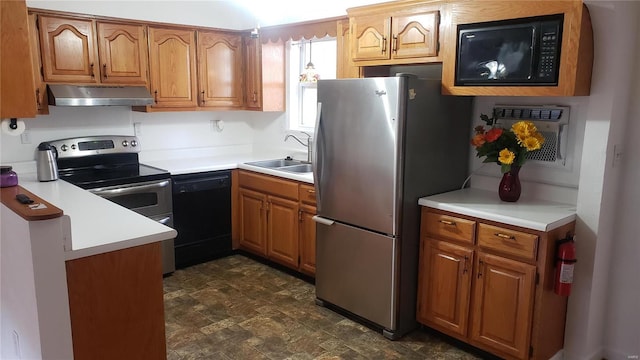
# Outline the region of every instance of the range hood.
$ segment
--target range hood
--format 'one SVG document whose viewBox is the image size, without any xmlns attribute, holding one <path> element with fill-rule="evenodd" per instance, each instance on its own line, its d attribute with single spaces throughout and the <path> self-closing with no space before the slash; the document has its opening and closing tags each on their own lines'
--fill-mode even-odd
<svg viewBox="0 0 640 360">
<path fill-rule="evenodd" d="M 49 104 L 57 106 L 141 106 L 153 104 L 154 100 L 145 86 L 110 86 L 76 85 L 48 84 L 48 92 Z"/>
</svg>

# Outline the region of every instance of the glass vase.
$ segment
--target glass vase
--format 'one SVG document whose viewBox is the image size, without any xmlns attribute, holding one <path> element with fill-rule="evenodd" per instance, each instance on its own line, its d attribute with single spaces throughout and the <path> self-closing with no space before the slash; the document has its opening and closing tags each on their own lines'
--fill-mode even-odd
<svg viewBox="0 0 640 360">
<path fill-rule="evenodd" d="M 501 200 L 507 202 L 516 202 L 519 198 L 521 194 L 521 185 L 519 177 L 520 166 L 511 166 L 510 171 L 504 173 L 499 185 L 498 193 Z"/>
</svg>

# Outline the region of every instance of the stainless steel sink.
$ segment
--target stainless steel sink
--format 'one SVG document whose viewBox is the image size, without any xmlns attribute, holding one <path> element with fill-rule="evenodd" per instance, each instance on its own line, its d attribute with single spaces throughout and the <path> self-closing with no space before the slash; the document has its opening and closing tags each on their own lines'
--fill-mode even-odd
<svg viewBox="0 0 640 360">
<path fill-rule="evenodd" d="M 312 165 L 308 163 L 299 160 L 285 159 L 275 159 L 273 160 L 265 160 L 263 161 L 249 162 L 245 164 L 249 165 L 267 168 L 282 171 L 294 173 L 308 173 L 312 172 Z"/>
<path fill-rule="evenodd" d="M 286 166 L 297 165 L 303 164 L 303 162 L 299 160 L 287 159 L 275 159 L 273 160 L 268 160 L 252 162 L 246 163 L 249 165 L 268 168 L 277 168 Z"/>
<path fill-rule="evenodd" d="M 288 166 L 277 168 L 279 170 L 288 172 L 299 173 L 308 173 L 313 171 L 312 166 L 313 165 L 309 164 L 305 163 L 305 164 L 296 165 Z"/>
</svg>

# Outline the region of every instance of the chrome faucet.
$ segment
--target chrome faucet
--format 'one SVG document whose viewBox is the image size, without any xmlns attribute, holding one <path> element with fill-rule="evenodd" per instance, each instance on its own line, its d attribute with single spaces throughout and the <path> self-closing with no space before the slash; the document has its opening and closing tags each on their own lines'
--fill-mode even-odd
<svg viewBox="0 0 640 360">
<path fill-rule="evenodd" d="M 299 143 L 304 146 L 307 147 L 307 162 L 310 163 L 312 162 L 313 148 L 313 143 L 312 136 L 308 133 L 301 131 L 302 134 L 307 135 L 306 144 L 301 140 L 297 137 L 295 135 L 291 134 L 286 135 L 286 136 L 284 140 L 286 142 L 289 138 L 293 138 L 294 139 Z"/>
</svg>

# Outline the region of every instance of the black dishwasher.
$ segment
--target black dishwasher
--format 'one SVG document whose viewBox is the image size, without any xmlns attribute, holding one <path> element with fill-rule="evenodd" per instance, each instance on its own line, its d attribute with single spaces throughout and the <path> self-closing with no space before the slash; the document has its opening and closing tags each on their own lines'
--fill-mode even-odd
<svg viewBox="0 0 640 360">
<path fill-rule="evenodd" d="M 172 176 L 174 228 L 177 230 L 178 234 L 175 240 L 175 253 L 176 269 L 200 263 L 229 254 L 231 250 L 231 178 L 230 171 L 215 171 Z"/>
</svg>

